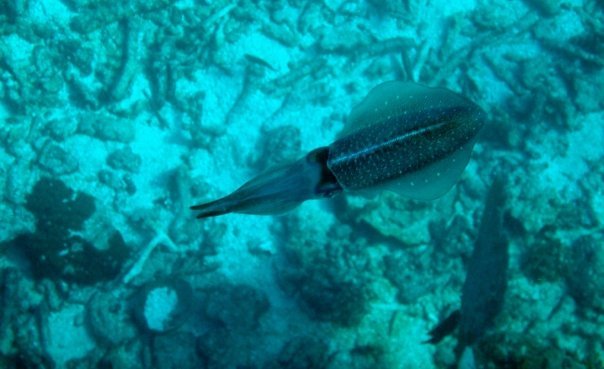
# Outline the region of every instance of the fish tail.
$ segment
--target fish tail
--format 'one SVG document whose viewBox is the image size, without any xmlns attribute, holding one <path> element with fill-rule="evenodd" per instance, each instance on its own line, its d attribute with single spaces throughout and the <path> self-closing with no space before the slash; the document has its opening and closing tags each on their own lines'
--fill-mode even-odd
<svg viewBox="0 0 604 369">
<path fill-rule="evenodd" d="M 217 200 L 206 203 L 195 205 L 190 207 L 190 210 L 199 211 L 199 213 L 195 215 L 197 219 L 202 219 L 221 215 L 226 214 L 232 212 L 232 211 L 228 205 L 229 203 L 226 198 L 222 198 Z"/>
</svg>

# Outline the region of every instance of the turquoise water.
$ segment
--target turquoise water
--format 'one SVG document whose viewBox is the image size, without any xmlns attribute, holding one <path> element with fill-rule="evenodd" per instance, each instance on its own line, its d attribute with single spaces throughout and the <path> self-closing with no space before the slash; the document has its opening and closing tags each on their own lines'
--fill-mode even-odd
<svg viewBox="0 0 604 369">
<path fill-rule="evenodd" d="M 604 156 L 604 6 L 596 0 L 396 1 L 209 1 L 4 0 L 0 8 L 0 368 L 354 368 L 604 368 L 604 204 L 602 160 Z M 378 185 L 366 191 L 346 191 L 330 199 L 308 201 L 280 215 L 229 214 L 197 220 L 189 207 L 228 195 L 250 179 L 339 140 L 362 124 L 352 111 L 377 85 L 394 80 L 441 88 L 481 107 L 484 122 L 464 171 L 444 195 L 426 202 L 407 188 L 403 197 Z M 453 166 L 454 155 L 465 149 L 447 145 L 446 135 L 427 142 L 450 149 L 443 160 Z M 430 110 L 443 102 L 413 106 L 414 119 L 427 123 Z M 316 181 L 311 169 L 294 173 Z M 437 172 L 427 164 L 417 169 L 426 170 L 434 180 Z M 402 90 L 417 100 L 423 94 Z M 355 171 L 355 181 L 367 173 Z M 262 188 L 275 188 L 268 179 Z"/>
</svg>

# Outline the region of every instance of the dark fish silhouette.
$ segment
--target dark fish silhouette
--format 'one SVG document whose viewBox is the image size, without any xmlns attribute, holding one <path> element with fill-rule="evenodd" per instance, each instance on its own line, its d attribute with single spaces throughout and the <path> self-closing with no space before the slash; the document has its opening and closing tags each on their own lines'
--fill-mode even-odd
<svg viewBox="0 0 604 369">
<path fill-rule="evenodd" d="M 339 139 L 328 146 L 315 149 L 294 163 L 272 169 L 251 180 L 229 195 L 217 200 L 190 207 L 199 212 L 196 218 L 204 218 L 229 213 L 274 214 L 290 210 L 306 200 L 330 197 L 342 192 L 389 190 L 414 199 L 433 199 L 443 195 L 455 184 L 469 160 L 476 137 L 483 124 L 484 114 L 479 107 L 465 98 L 446 89 L 432 88 L 409 82 L 392 81 L 384 83 L 374 88 L 360 104 L 352 110 L 346 128 Z"/>
<path fill-rule="evenodd" d="M 478 236 L 469 263 L 465 282 L 462 291 L 460 327 L 459 334 L 459 346 L 471 346 L 485 333 L 486 329 L 492 326 L 496 317 L 502 309 L 507 282 L 508 257 L 508 240 L 504 229 L 503 222 L 506 200 L 504 181 L 501 177 L 496 177 L 489 191 L 481 221 Z"/>
<path fill-rule="evenodd" d="M 466 277 L 462 290 L 461 309 L 454 312 L 429 333 L 431 337 L 426 343 L 437 343 L 450 333 L 458 326 L 458 342 L 456 351 L 461 355 L 459 368 L 475 367 L 472 347 L 493 324 L 495 319 L 502 309 L 507 283 L 507 272 L 509 260 L 508 251 L 508 242 L 503 223 L 506 204 L 506 197 L 503 179 L 499 174 L 494 180 L 488 193 L 480 225 L 478 236 L 475 242 L 473 251 L 468 264 Z"/>
<path fill-rule="evenodd" d="M 421 343 L 438 344 L 443 339 L 452 333 L 458 327 L 461 313 L 459 309 L 455 309 L 448 317 L 443 320 L 435 327 L 428 333 L 431 338 Z"/>
</svg>

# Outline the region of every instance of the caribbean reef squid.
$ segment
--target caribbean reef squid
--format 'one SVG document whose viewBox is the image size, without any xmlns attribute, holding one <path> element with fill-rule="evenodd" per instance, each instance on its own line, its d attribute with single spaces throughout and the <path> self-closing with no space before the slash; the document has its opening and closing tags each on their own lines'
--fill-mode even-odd
<svg viewBox="0 0 604 369">
<path fill-rule="evenodd" d="M 220 199 L 190 207 L 199 212 L 196 218 L 205 218 L 230 213 L 265 214 L 278 214 L 294 208 L 306 200 L 332 197 L 341 193 L 359 193 L 389 190 L 410 198 L 428 200 L 442 196 L 456 183 L 469 160 L 478 133 L 483 125 L 484 113 L 476 104 L 453 92 L 442 88 L 433 88 L 410 82 L 390 81 L 379 85 L 370 91 L 363 101 L 351 111 L 343 131 L 336 141 L 327 146 L 316 148 L 297 161 L 271 169 L 250 180 L 232 193 Z"/>
</svg>

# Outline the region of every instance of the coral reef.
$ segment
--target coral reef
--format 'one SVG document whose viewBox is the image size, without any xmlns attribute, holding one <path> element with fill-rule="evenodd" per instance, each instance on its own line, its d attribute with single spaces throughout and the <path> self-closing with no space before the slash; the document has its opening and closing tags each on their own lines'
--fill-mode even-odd
<svg viewBox="0 0 604 369">
<path fill-rule="evenodd" d="M 384 275 L 397 289 L 397 300 L 404 304 L 411 304 L 415 302 L 424 295 L 428 294 L 438 282 L 428 279 L 431 272 L 429 265 L 431 261 L 430 255 L 418 250 L 416 251 L 410 250 L 406 253 L 398 252 L 394 252 L 384 256 Z"/>
<path fill-rule="evenodd" d="M 206 292 L 204 308 L 203 309 L 205 316 L 215 324 L 228 328 L 230 330 L 237 330 L 248 331 L 258 327 L 260 318 L 267 312 L 270 306 L 268 299 L 263 292 L 246 285 L 223 285 L 212 289 Z"/>
<path fill-rule="evenodd" d="M 526 251 L 522 254 L 520 262 L 520 268 L 528 278 L 535 282 L 554 282 L 562 280 L 568 275 L 569 263 L 568 251 L 560 240 L 554 235 L 554 230 L 548 227 L 544 227 L 536 236 L 535 242 L 529 245 Z"/>
<path fill-rule="evenodd" d="M 287 236 L 289 240 L 281 251 L 285 254 L 286 262 L 282 265 L 276 265 L 276 272 L 285 290 L 296 295 L 311 317 L 320 321 L 325 321 L 344 326 L 356 326 L 369 310 L 369 304 L 375 295 L 371 287 L 372 274 L 370 257 L 366 251 L 365 244 L 360 240 L 352 242 L 348 238 L 350 234 L 350 230 L 343 229 L 339 237 L 333 237 L 340 242 L 328 241 L 322 242 L 313 237 L 316 231 L 300 231 L 298 226 L 290 226 L 296 233 Z M 329 232 L 340 232 L 335 228 Z"/>
</svg>

